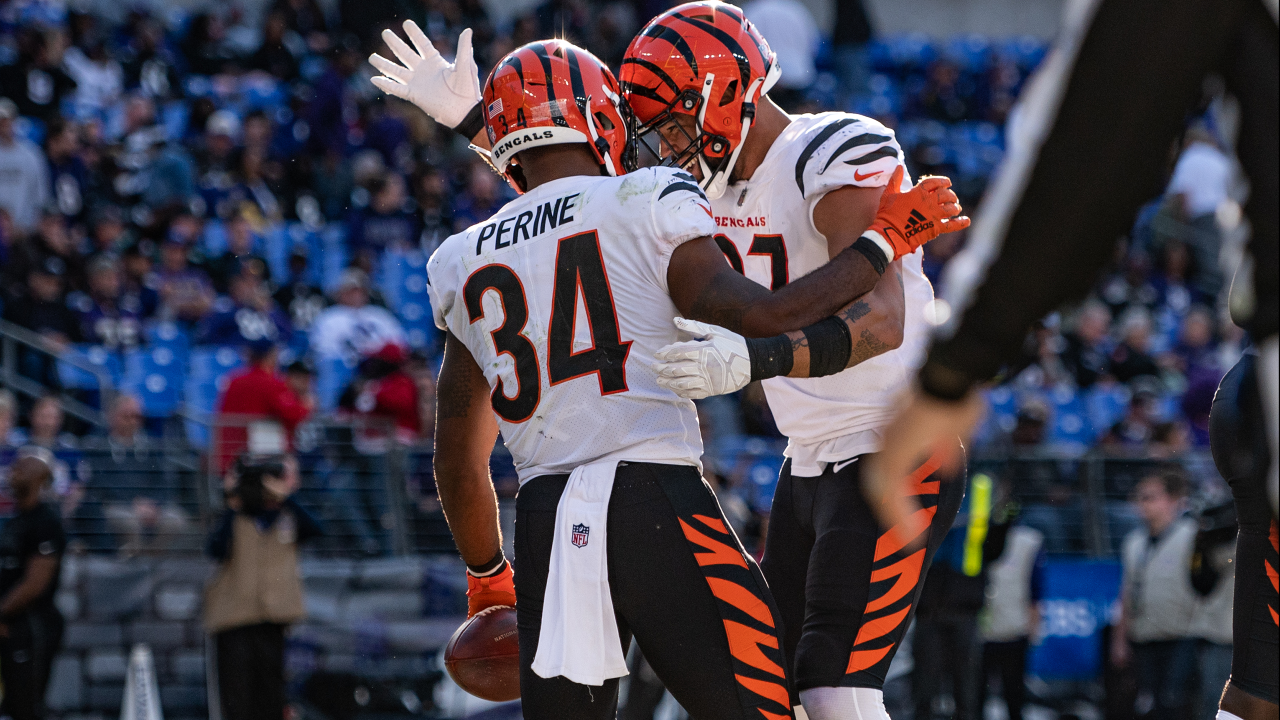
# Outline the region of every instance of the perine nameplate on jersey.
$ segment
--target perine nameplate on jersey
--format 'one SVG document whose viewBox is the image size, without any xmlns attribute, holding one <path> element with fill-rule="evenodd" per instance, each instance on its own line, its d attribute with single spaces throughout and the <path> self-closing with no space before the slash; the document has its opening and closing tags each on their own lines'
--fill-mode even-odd
<svg viewBox="0 0 1280 720">
<path fill-rule="evenodd" d="M 528 240 L 556 227 L 574 221 L 574 216 L 570 213 L 576 206 L 575 201 L 581 193 L 573 193 L 539 205 L 535 211 L 524 211 L 513 217 L 508 217 L 484 225 L 479 233 L 474 254 L 481 255 L 485 240 L 494 239 L 493 249 L 501 249 L 517 243 L 521 239 Z M 503 239 L 509 235 L 509 239 Z"/>
</svg>

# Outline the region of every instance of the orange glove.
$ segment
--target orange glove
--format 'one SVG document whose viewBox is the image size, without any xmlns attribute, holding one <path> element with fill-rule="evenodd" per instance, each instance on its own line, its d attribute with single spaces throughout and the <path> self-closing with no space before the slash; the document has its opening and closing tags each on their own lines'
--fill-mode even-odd
<svg viewBox="0 0 1280 720">
<path fill-rule="evenodd" d="M 484 577 L 476 577 L 468 571 L 467 576 L 468 618 L 485 609 L 494 606 L 516 606 L 516 598 L 513 571 L 509 562 L 504 561 L 502 569 L 495 574 Z"/>
<path fill-rule="evenodd" d="M 969 227 L 970 219 L 959 214 L 962 210 L 955 192 L 950 189 L 951 181 L 943 176 L 924 177 L 912 188 L 904 193 L 899 191 L 904 171 L 903 166 L 899 164 L 881 195 L 877 216 L 863 236 L 873 241 L 885 254 L 890 262 L 914 252 L 921 246 L 940 235 Z"/>
</svg>

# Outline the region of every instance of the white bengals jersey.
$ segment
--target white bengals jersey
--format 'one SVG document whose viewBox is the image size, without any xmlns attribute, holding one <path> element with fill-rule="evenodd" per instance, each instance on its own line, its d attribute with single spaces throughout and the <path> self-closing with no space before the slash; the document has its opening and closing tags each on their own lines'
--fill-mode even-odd
<svg viewBox="0 0 1280 720">
<path fill-rule="evenodd" d="M 494 217 L 446 240 L 428 261 L 429 289 L 436 325 L 462 340 L 482 369 L 492 390 L 491 404 L 522 483 L 538 475 L 569 472 L 585 463 L 607 459 L 699 465 L 702 448 L 695 406 L 656 384 L 654 352 L 679 338 L 672 321 L 678 313 L 668 294 L 666 273 L 674 249 L 690 239 L 715 234 L 708 201 L 689 174 L 666 168 L 648 168 L 619 178 L 574 176 L 543 184 L 504 206 Z"/>
<path fill-rule="evenodd" d="M 712 205 L 717 227 L 717 240 L 733 266 L 754 281 L 774 290 L 828 263 L 828 241 L 813 227 L 813 208 L 826 193 L 843 186 L 879 187 L 885 185 L 904 158 L 891 130 L 875 120 L 858 115 L 834 112 L 796 116 L 774 143 L 751 179 L 731 185 Z M 929 333 L 922 314 L 934 295 L 922 269 L 922 252 L 901 258 L 906 308 L 904 339 L 900 347 L 829 377 L 800 379 L 776 378 L 763 382 L 769 404 L 780 431 L 790 439 L 786 454 L 792 458 L 792 474 L 807 476 L 821 474 L 821 463 L 837 461 L 880 449 L 880 431 L 893 416 L 895 400 L 923 360 Z M 910 178 L 904 175 L 902 191 L 911 188 Z"/>
</svg>

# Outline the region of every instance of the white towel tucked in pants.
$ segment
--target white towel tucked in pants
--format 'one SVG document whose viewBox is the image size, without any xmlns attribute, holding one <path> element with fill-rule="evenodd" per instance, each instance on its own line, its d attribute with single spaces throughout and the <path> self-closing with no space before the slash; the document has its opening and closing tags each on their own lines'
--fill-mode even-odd
<svg viewBox="0 0 1280 720">
<path fill-rule="evenodd" d="M 548 577 L 544 599 L 538 647 L 532 666 L 534 672 L 545 679 L 561 676 L 579 684 L 599 686 L 609 679 L 628 675 L 610 593 L 607 562 L 607 527 L 608 509 L 617 462 L 608 460 L 582 465 L 573 470 L 558 504 Z"/>
</svg>

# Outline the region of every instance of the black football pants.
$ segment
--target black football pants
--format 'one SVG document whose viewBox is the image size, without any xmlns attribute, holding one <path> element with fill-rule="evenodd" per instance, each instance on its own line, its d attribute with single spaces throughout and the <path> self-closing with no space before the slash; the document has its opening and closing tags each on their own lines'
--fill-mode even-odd
<svg viewBox="0 0 1280 720">
<path fill-rule="evenodd" d="M 627 462 L 618 466 L 608 508 L 607 555 L 609 584 L 624 654 L 633 635 L 652 669 L 693 720 L 779 720 L 792 717 L 780 643 L 779 617 L 760 571 L 726 523 L 715 496 L 694 467 Z M 527 720 L 612 720 L 617 714 L 618 679 L 608 680 L 600 688 L 577 684 L 563 677 L 541 678 L 531 668 L 537 649 L 558 504 L 569 478 L 565 474 L 533 477 L 521 487 L 517 499 L 515 576 L 520 647 L 522 711 Z"/>
</svg>

